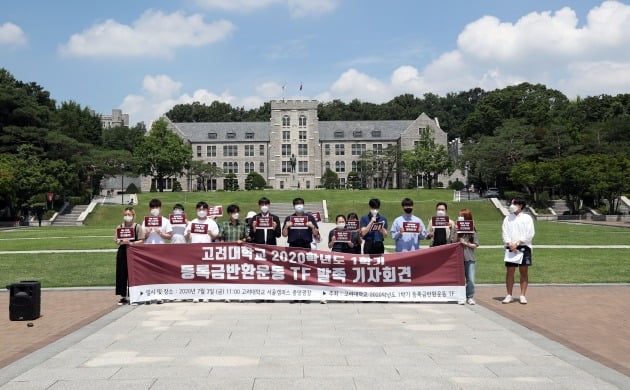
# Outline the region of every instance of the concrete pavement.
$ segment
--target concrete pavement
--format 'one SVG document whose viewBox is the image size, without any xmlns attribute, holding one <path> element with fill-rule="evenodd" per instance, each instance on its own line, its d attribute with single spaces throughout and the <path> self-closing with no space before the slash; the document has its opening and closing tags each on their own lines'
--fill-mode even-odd
<svg viewBox="0 0 630 390">
<path fill-rule="evenodd" d="M 77 389 L 81 388 L 170 389 L 187 388 L 258 389 L 294 388 L 307 389 L 372 389 L 395 388 L 478 389 L 614 389 L 630 387 L 629 378 L 481 306 L 462 306 L 451 304 L 391 304 L 333 303 L 326 305 L 315 303 L 216 303 L 182 303 L 120 307 L 92 323 L 0 370 L 1 389 Z"/>
</svg>

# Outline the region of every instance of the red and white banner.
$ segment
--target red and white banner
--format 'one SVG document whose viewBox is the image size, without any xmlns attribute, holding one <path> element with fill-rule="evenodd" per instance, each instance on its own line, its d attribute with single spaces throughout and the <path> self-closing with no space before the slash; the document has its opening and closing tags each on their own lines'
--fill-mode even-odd
<svg viewBox="0 0 630 390">
<path fill-rule="evenodd" d="M 127 247 L 130 294 L 131 302 L 143 302 L 159 299 L 199 299 L 220 300 L 227 299 L 258 300 L 310 300 L 347 301 L 436 302 L 458 301 L 465 298 L 465 284 L 462 248 L 460 244 L 451 244 L 409 252 L 378 255 L 363 255 L 262 245 L 227 243 L 206 244 L 157 245 L 136 245 Z"/>
</svg>

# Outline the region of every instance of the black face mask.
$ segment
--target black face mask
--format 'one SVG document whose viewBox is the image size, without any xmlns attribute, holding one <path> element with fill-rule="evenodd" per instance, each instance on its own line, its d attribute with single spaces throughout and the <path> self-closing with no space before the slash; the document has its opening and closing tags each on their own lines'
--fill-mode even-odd
<svg viewBox="0 0 630 390">
<path fill-rule="evenodd" d="M 411 208 L 405 208 L 404 211 L 405 213 L 410 214 L 412 213 L 413 209 Z"/>
</svg>

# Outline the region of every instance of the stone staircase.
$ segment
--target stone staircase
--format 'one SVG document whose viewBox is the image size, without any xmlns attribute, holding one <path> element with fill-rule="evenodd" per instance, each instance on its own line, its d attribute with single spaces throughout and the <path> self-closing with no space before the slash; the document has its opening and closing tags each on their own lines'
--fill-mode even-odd
<svg viewBox="0 0 630 390">
<path fill-rule="evenodd" d="M 84 223 L 77 221 L 80 215 L 87 209 L 88 205 L 74 205 L 66 209 L 63 214 L 58 215 L 54 222 L 51 224 L 54 226 L 82 226 Z"/>
<path fill-rule="evenodd" d="M 551 207 L 557 215 L 563 215 L 565 211 L 570 211 L 569 207 L 567 205 L 565 200 L 551 200 L 550 203 Z"/>
</svg>

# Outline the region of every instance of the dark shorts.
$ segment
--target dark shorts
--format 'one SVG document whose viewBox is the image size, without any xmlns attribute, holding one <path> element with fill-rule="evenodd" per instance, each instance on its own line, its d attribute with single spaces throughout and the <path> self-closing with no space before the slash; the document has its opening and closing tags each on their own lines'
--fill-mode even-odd
<svg viewBox="0 0 630 390">
<path fill-rule="evenodd" d="M 521 264 L 512 263 L 508 262 L 505 262 L 505 266 L 508 267 L 516 267 L 525 266 L 529 267 L 533 265 L 532 261 L 532 257 L 531 248 L 527 246 L 523 245 L 516 248 L 522 252 L 523 252 L 523 260 Z"/>
</svg>

